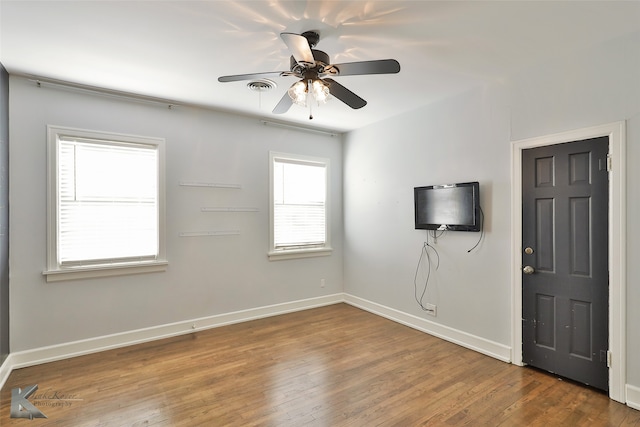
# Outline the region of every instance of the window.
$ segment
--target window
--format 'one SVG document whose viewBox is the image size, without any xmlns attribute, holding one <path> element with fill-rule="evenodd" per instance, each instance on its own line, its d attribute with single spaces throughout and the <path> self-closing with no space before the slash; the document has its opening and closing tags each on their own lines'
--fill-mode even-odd
<svg viewBox="0 0 640 427">
<path fill-rule="evenodd" d="M 164 143 L 162 139 L 131 136 L 48 126 L 49 150 L 48 269 L 45 273 L 48 281 L 164 270 L 164 202 L 163 155 Z"/>
<path fill-rule="evenodd" d="M 331 249 L 329 244 L 328 193 L 329 159 L 325 159 L 278 153 L 270 153 L 270 197 L 271 229 L 270 238 L 271 242 L 269 256 L 271 260 L 324 255 L 330 255 Z"/>
</svg>

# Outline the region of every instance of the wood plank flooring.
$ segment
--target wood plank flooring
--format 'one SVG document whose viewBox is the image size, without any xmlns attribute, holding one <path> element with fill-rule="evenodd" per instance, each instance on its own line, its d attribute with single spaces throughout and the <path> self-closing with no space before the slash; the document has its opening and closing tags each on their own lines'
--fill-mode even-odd
<svg viewBox="0 0 640 427">
<path fill-rule="evenodd" d="M 613 401 L 600 392 L 530 369 L 507 364 L 344 304 L 330 306 L 198 332 L 188 335 L 16 370 L 10 376 L 0 393 L 0 426 L 312 426 L 586 426 L 640 426 L 640 412 Z M 11 389 L 36 384 L 40 387 L 28 400 L 49 418 L 28 420 L 10 417 Z"/>
</svg>

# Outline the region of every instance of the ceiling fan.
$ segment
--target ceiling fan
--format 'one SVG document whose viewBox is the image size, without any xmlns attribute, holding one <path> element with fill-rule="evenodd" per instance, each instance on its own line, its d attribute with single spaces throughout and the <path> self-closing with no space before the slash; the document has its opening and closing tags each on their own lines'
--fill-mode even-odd
<svg viewBox="0 0 640 427">
<path fill-rule="evenodd" d="M 224 76 L 218 78 L 218 82 L 228 82 L 259 79 L 278 76 L 293 76 L 301 79 L 291 86 L 273 110 L 273 114 L 282 114 L 288 111 L 293 103 L 306 106 L 311 97 L 318 103 L 326 102 L 330 94 L 352 108 L 357 109 L 364 107 L 368 102 L 329 77 L 375 74 L 391 74 L 400 72 L 400 64 L 394 59 L 363 61 L 338 64 L 330 64 L 329 56 L 325 52 L 313 49 L 319 41 L 319 34 L 314 31 L 308 31 L 300 34 L 282 32 L 280 36 L 291 52 L 290 71 L 280 71 Z"/>
</svg>

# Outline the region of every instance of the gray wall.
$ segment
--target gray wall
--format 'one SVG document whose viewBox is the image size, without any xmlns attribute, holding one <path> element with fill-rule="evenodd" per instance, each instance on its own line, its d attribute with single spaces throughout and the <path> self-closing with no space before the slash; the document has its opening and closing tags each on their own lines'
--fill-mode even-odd
<svg viewBox="0 0 640 427">
<path fill-rule="evenodd" d="M 10 76 L 11 246 L 11 350 L 16 352 L 259 307 L 334 294 L 342 291 L 342 138 L 265 126 L 258 120 L 196 108 L 162 106 L 36 85 L 22 77 Z M 166 138 L 167 254 L 169 265 L 167 272 L 52 283 L 47 283 L 43 275 L 46 253 L 46 124 Z M 333 255 L 324 257 L 268 262 L 269 235 L 268 194 L 268 154 L 270 150 L 329 158 L 331 162 L 330 187 Z M 239 230 L 241 235 L 210 237 L 179 237 L 179 232 Z M 241 184 L 242 189 L 180 187 L 180 181 Z M 258 212 L 221 213 L 200 211 L 202 207 L 256 207 Z M 325 279 L 326 287 L 320 288 L 320 279 Z"/>
<path fill-rule="evenodd" d="M 9 76 L 4 67 L 0 63 L 0 364 L 4 361 L 9 352 L 9 221 L 9 127 Z"/>
<path fill-rule="evenodd" d="M 345 254 L 345 289 L 347 293 L 484 339 L 511 346 L 510 219 L 510 150 L 512 141 L 623 120 L 627 120 L 627 255 L 627 384 L 640 386 L 640 313 L 636 308 L 640 302 L 640 266 L 635 260 L 640 259 L 640 227 L 635 219 L 640 217 L 640 172 L 633 166 L 640 155 L 640 33 L 635 33 L 573 55 L 552 60 L 503 79 L 500 84 L 489 85 L 348 134 L 345 138 L 344 164 Z M 413 229 L 413 186 L 467 181 L 480 180 L 486 232 L 484 240 L 476 251 L 467 252 L 477 241 L 477 233 L 449 233 L 434 244 L 440 255 L 440 268 L 431 275 L 426 299 L 438 306 L 438 317 L 430 317 L 420 310 L 414 299 L 414 274 L 426 232 Z"/>
</svg>

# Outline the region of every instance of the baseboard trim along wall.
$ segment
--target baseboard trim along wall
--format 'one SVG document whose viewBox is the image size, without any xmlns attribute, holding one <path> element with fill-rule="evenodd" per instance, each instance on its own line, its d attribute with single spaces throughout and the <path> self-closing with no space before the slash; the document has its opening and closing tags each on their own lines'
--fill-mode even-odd
<svg viewBox="0 0 640 427">
<path fill-rule="evenodd" d="M 1 389 L 4 385 L 9 376 L 10 375 L 13 368 L 11 358 L 11 354 L 9 354 L 0 367 L 0 387 Z"/>
<path fill-rule="evenodd" d="M 626 405 L 634 409 L 640 410 L 640 388 L 626 384 Z"/>
<path fill-rule="evenodd" d="M 361 309 L 487 355 L 506 362 L 510 362 L 510 348 L 445 326 L 443 326 L 355 296 L 340 293 L 325 296 L 232 312 L 115 334 L 23 351 L 11 353 L 0 367 L 0 387 L 4 384 L 12 370 L 113 349 L 171 337 L 242 322 L 298 311 L 344 302 Z"/>
<path fill-rule="evenodd" d="M 476 336 L 411 315 L 349 294 L 345 294 L 345 302 L 354 306 L 402 324 L 445 340 L 505 362 L 511 363 L 511 347 Z"/>
<path fill-rule="evenodd" d="M 476 336 L 364 299 L 352 295 L 339 293 L 335 294 L 216 315 L 89 339 L 14 353 L 10 353 L 0 367 L 0 388 L 3 387 L 12 370 L 35 365 L 142 343 L 224 326 L 343 302 L 393 321 L 505 362 L 511 363 L 511 347 Z M 640 410 L 640 388 L 626 384 L 626 403 L 629 407 Z"/>
<path fill-rule="evenodd" d="M 203 330 L 299 311 L 343 302 L 343 293 L 266 306 L 200 318 L 110 335 L 18 352 L 11 353 L 0 370 L 1 376 L 8 369 L 7 378 L 11 370 L 98 352 L 191 333 Z M 0 376 L 3 384 L 6 378 Z"/>
</svg>

